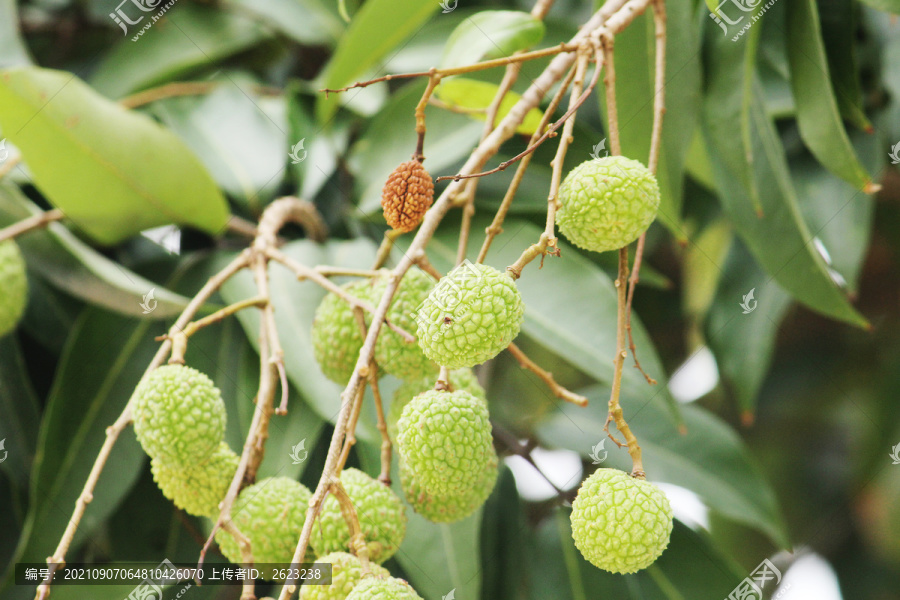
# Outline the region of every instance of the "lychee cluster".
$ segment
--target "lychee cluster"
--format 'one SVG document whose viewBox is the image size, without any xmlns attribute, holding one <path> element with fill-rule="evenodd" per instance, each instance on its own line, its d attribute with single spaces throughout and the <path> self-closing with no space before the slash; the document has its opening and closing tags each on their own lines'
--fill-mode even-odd
<svg viewBox="0 0 900 600">
<path fill-rule="evenodd" d="M 378 576 L 364 577 L 360 582 L 346 598 L 346 600 L 423 600 L 407 582 L 398 578 Z"/>
<path fill-rule="evenodd" d="M 181 508 L 193 515 L 212 517 L 218 514 L 218 506 L 225 495 L 238 465 L 238 457 L 224 441 L 226 414 L 220 392 L 206 375 L 190 367 L 179 365 L 167 365 L 155 369 L 140 382 L 131 401 L 136 436 L 144 450 L 151 458 L 151 468 L 154 478 L 164 495 Z"/>
<path fill-rule="evenodd" d="M 580 248 L 597 252 L 619 249 L 631 243 L 646 231 L 656 216 L 660 201 L 660 192 L 655 176 L 640 162 L 620 156 L 610 156 L 584 162 L 572 170 L 567 176 L 560 187 L 558 199 L 560 203 L 556 216 L 557 225 L 566 238 Z"/>
<path fill-rule="evenodd" d="M 27 300 L 27 283 L 25 263 L 20 251 L 15 242 L 10 240 L 0 243 L 0 337 L 7 335 L 16 327 L 24 312 Z"/>
<path fill-rule="evenodd" d="M 665 492 L 651 483 L 631 476 L 619 470 L 603 468 L 596 471 L 583 482 L 573 503 L 571 517 L 572 534 L 576 546 L 585 558 L 599 568 L 615 573 L 627 574 L 646 568 L 660 556 L 667 546 L 673 526 L 673 514 Z"/>
<path fill-rule="evenodd" d="M 430 390 L 418 394 L 404 407 L 397 426 L 397 444 L 400 457 L 401 481 L 407 500 L 418 513 L 435 522 L 453 522 L 469 516 L 483 504 L 493 489 L 497 475 L 497 456 L 493 446 L 487 405 L 485 401 L 462 389 L 453 392 Z"/>
</svg>

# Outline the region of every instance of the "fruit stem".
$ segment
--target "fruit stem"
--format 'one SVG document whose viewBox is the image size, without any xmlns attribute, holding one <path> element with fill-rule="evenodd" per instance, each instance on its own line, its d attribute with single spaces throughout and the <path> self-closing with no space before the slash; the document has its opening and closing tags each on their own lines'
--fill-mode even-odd
<svg viewBox="0 0 900 600">
<path fill-rule="evenodd" d="M 374 364 L 369 373 L 369 381 L 373 394 L 376 409 L 377 427 L 380 432 L 382 437 L 381 452 L 381 470 L 378 480 L 387 486 L 391 486 L 391 476 L 392 444 L 389 436 L 384 413 L 383 402 L 378 382 L 377 369 Z"/>
<path fill-rule="evenodd" d="M 615 282 L 617 293 L 617 319 L 616 352 L 614 363 L 614 373 L 607 421 L 605 429 L 609 436 L 617 445 L 622 445 L 608 432 L 609 421 L 614 421 L 618 430 L 623 436 L 633 463 L 632 476 L 636 478 L 644 478 L 645 474 L 643 468 L 641 448 L 636 438 L 625 420 L 620 401 L 621 384 L 623 367 L 627 352 L 625 345 L 626 333 L 626 291 L 628 275 L 628 250 L 627 246 L 619 250 L 618 276 Z"/>
<path fill-rule="evenodd" d="M 45 227 L 51 223 L 63 219 L 65 216 L 61 210 L 56 209 L 51 210 L 39 213 L 12 224 L 0 230 L 0 242 L 8 240 L 33 230 Z"/>
<path fill-rule="evenodd" d="M 588 404 L 588 399 L 584 396 L 575 393 L 570 391 L 556 382 L 551 373 L 543 369 L 528 357 L 515 343 L 511 343 L 507 348 L 512 355 L 519 363 L 521 367 L 529 370 L 539 377 L 550 389 L 556 397 L 581 407 L 586 407 Z"/>
</svg>

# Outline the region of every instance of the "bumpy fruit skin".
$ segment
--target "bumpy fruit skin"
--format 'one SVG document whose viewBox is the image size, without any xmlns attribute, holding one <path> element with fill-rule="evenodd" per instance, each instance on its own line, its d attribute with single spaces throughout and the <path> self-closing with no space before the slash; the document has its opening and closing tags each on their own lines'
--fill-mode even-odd
<svg viewBox="0 0 900 600">
<path fill-rule="evenodd" d="M 417 343 L 404 340 L 400 335 L 387 326 L 383 326 L 375 346 L 375 359 L 379 366 L 386 372 L 401 379 L 417 379 L 427 375 L 438 373 L 438 366 L 425 355 Z M 417 267 L 412 267 L 402 279 L 386 316 L 389 321 L 409 333 L 414 334 L 416 330 L 416 311 L 429 294 L 435 283 L 433 278 Z M 375 292 L 376 303 L 380 298 L 386 285 L 386 279 L 383 284 Z"/>
<path fill-rule="evenodd" d="M 495 453 L 484 467 L 480 476 L 471 488 L 448 494 L 430 494 L 419 485 L 415 475 L 411 473 L 402 460 L 400 469 L 401 483 L 407 501 L 417 513 L 436 523 L 451 523 L 464 519 L 472 514 L 483 505 L 493 490 L 498 476 L 498 460 Z"/>
<path fill-rule="evenodd" d="M 363 343 L 363 339 L 352 307 L 346 302 L 333 293 L 329 293 L 324 298 L 316 310 L 312 328 L 312 341 L 315 358 L 323 373 L 331 380 L 341 385 L 345 385 L 352 375 Z M 344 290 L 353 297 L 370 302 L 375 288 L 378 284 L 367 279 L 350 283 L 343 286 Z"/>
<path fill-rule="evenodd" d="M 668 499 L 661 489 L 649 482 L 633 478 L 624 472 L 613 469 L 598 469 L 582 483 L 573 505 L 571 516 L 572 533 L 576 547 L 589 562 L 602 569 L 615 573 L 627 574 L 646 568 L 660 556 L 667 546 L 673 526 L 673 515 Z"/>
<path fill-rule="evenodd" d="M 231 511 L 231 520 L 244 535 L 249 538 L 255 564 L 274 563 L 285 565 L 290 564 L 302 530 L 311 493 L 307 488 L 295 480 L 285 477 L 272 477 L 260 481 L 243 489 L 238 496 Z M 239 564 L 243 562 L 239 546 L 230 533 L 220 528 L 215 537 L 222 553 L 232 563 Z M 306 560 L 312 562 L 313 558 L 309 552 Z"/>
<path fill-rule="evenodd" d="M 600 252 L 622 248 L 635 240 L 646 231 L 656 216 L 660 200 L 660 192 L 655 176 L 640 162 L 620 156 L 611 156 L 584 162 L 569 173 L 560 188 L 559 194 L 560 206 L 555 219 L 561 232 L 573 243 L 580 248 Z"/>
<path fill-rule="evenodd" d="M 13 330 L 24 313 L 27 301 L 27 283 L 25 263 L 18 247 L 14 241 L 8 240 L 0 244 L 0 337 L 4 336 Z"/>
<path fill-rule="evenodd" d="M 430 175 L 418 160 L 411 160 L 401 164 L 391 173 L 382 190 L 382 204 L 385 220 L 393 229 L 404 232 L 412 231 L 421 221 L 425 213 L 433 202 L 434 186 Z"/>
<path fill-rule="evenodd" d="M 360 582 L 346 598 L 346 600 L 423 600 L 407 582 L 401 579 L 390 577 L 373 577 L 364 577 Z"/>
<path fill-rule="evenodd" d="M 206 461 L 219 446 L 225 436 L 226 410 L 220 392 L 206 375 L 192 368 L 181 365 L 166 365 L 153 370 L 136 388 L 133 408 L 135 433 L 144 450 L 151 458 L 160 460 L 173 467 L 189 467 Z"/>
<path fill-rule="evenodd" d="M 365 538 L 371 561 L 380 564 L 395 554 L 403 540 L 406 531 L 407 517 L 401 500 L 390 488 L 375 480 L 357 469 L 350 468 L 343 471 L 341 475 L 341 481 L 357 512 L 362 533 Z M 322 511 L 314 526 L 311 541 L 313 549 L 319 555 L 348 550 L 350 541 L 350 531 L 342 515 L 338 501 L 330 495 L 326 500 Z"/>
<path fill-rule="evenodd" d="M 171 466 L 157 459 L 151 460 L 151 469 L 155 482 L 166 497 L 173 501 L 176 506 L 193 515 L 214 518 L 219 514 L 218 505 L 225 496 L 238 466 L 239 458 L 225 442 L 221 442 L 218 448 L 206 462 L 190 467 Z"/>
<path fill-rule="evenodd" d="M 437 375 L 429 375 L 420 379 L 407 381 L 398 387 L 392 397 L 386 420 L 389 435 L 391 440 L 397 441 L 397 424 L 405 407 L 419 394 L 433 389 L 437 379 Z M 464 390 L 487 403 L 485 392 L 478 382 L 474 373 L 470 368 L 451 370 L 450 377 L 451 391 Z"/>
<path fill-rule="evenodd" d="M 450 368 L 471 367 L 491 359 L 510 344 L 518 334 L 524 315 L 524 304 L 513 280 L 510 276 L 487 265 L 464 263 L 446 275 L 429 294 L 417 315 L 419 344 L 427 356 L 436 363 Z"/>
<path fill-rule="evenodd" d="M 398 425 L 398 448 L 401 459 L 424 491 L 434 495 L 455 494 L 473 488 L 481 476 L 486 464 L 495 458 L 487 406 L 483 401 L 464 391 L 449 392 L 432 390 L 418 395 L 404 409 Z"/>
<path fill-rule="evenodd" d="M 330 563 L 332 567 L 332 583 L 328 585 L 305 585 L 301 587 L 300 600 L 345 600 L 360 581 L 362 575 L 360 562 L 357 557 L 345 552 L 334 552 L 316 559 L 316 563 Z M 390 577 L 390 573 L 384 568 L 370 562 L 369 568 L 373 576 L 382 577 Z"/>
</svg>

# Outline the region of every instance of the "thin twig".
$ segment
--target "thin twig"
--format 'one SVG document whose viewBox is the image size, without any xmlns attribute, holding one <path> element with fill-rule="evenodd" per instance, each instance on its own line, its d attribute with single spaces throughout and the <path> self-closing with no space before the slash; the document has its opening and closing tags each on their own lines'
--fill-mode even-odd
<svg viewBox="0 0 900 600">
<path fill-rule="evenodd" d="M 45 227 L 51 223 L 61 220 L 65 217 L 64 213 L 59 209 L 52 209 L 47 211 L 34 215 L 12 224 L 0 230 L 0 243 L 18 236 L 33 230 Z"/>
<path fill-rule="evenodd" d="M 542 368 L 529 358 L 515 343 L 511 343 L 507 349 L 519 363 L 521 367 L 529 370 L 539 377 L 548 387 L 556 397 L 581 407 L 588 406 L 588 398 L 573 392 L 556 382 L 552 374 Z"/>
<path fill-rule="evenodd" d="M 552 162 L 552 172 L 545 229 L 539 237 L 538 241 L 523 252 L 513 265 L 507 266 L 507 271 L 515 280 L 520 277 L 524 267 L 539 256 L 543 257 L 547 255 L 560 256 L 555 233 L 555 217 L 557 209 L 559 188 L 562 178 L 562 172 L 564 161 L 572 136 L 576 111 L 597 84 L 601 67 L 599 59 L 593 77 L 586 90 L 582 93 L 584 86 L 584 78 L 589 60 L 588 46 L 584 46 L 578 57 L 575 76 L 572 83 L 569 109 L 564 117 L 568 119 L 565 123 L 555 156 Z"/>
<path fill-rule="evenodd" d="M 397 230 L 390 229 L 385 232 L 383 239 L 376 253 L 376 257 L 372 269 L 375 270 L 382 268 L 389 258 L 395 239 L 403 233 Z"/>
<path fill-rule="evenodd" d="M 252 307 L 264 307 L 269 301 L 266 297 L 258 296 L 253 298 L 243 300 L 223 308 L 205 317 L 190 323 L 182 330 L 171 337 L 173 343 L 171 355 L 168 361 L 169 364 L 184 364 L 184 358 L 188 338 L 204 327 L 221 321 L 245 308 Z M 171 338 L 167 334 L 156 338 L 157 342 Z"/>
<path fill-rule="evenodd" d="M 378 382 L 377 369 L 374 364 L 369 373 L 369 384 L 372 389 L 376 411 L 377 427 L 380 432 L 382 437 L 381 452 L 381 471 L 378 478 L 384 485 L 391 486 L 391 474 L 392 444 L 389 436 L 384 413 L 383 401 Z"/>
<path fill-rule="evenodd" d="M 666 39 L 667 23 L 665 4 L 664 0 L 654 0 L 653 5 L 656 45 L 654 115 L 648 168 L 653 174 L 657 172 L 662 139 L 662 123 L 666 111 L 665 106 Z M 647 382 L 653 386 L 657 381 L 647 374 L 641 365 L 636 354 L 636 347 L 632 332 L 632 305 L 643 257 L 646 238 L 646 231 L 638 239 L 632 271 L 629 281 L 626 312 L 626 326 L 630 350 L 636 367 L 644 376 Z"/>
<path fill-rule="evenodd" d="M 517 191 L 534 154 L 527 154 L 519 163 L 513 178 L 495 215 L 490 226 L 486 228 L 486 236 L 476 262 L 483 263 L 493 241 L 502 231 L 502 224 L 508 212 Z M 537 128 L 529 141 L 529 145 L 533 145 L 544 131 L 565 95 L 575 76 L 576 70 L 573 66 L 563 81 L 543 115 Z"/>
<path fill-rule="evenodd" d="M 163 99 L 184 96 L 203 95 L 211 93 L 227 82 L 212 81 L 214 82 L 175 82 L 142 91 L 120 100 L 119 103 L 127 108 L 133 108 Z M 255 85 L 251 87 L 254 92 L 263 95 L 271 95 L 275 96 L 283 94 L 283 90 L 271 87 Z"/>
</svg>

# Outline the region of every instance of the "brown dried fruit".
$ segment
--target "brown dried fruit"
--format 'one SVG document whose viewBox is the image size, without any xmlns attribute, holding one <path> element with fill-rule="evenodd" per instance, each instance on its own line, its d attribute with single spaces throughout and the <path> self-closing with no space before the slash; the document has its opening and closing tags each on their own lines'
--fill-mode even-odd
<svg viewBox="0 0 900 600">
<path fill-rule="evenodd" d="M 414 229 L 420 222 L 433 201 L 434 189 L 432 178 L 419 161 L 411 160 L 401 164 L 392 172 L 383 188 L 382 197 L 382 205 L 386 222 L 394 229 L 403 232 L 408 232 Z"/>
</svg>

